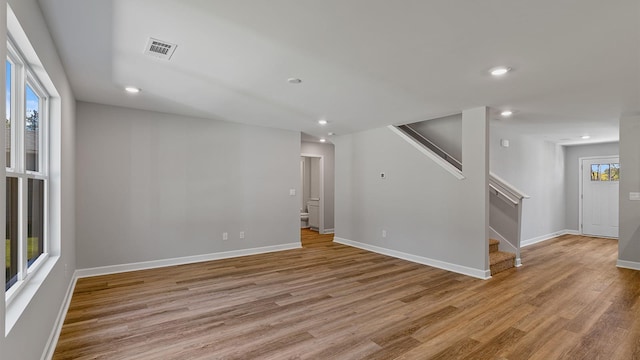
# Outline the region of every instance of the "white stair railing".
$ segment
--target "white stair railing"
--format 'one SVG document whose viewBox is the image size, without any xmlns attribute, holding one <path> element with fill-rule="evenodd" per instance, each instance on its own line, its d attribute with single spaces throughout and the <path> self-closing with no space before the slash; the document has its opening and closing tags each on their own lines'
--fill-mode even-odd
<svg viewBox="0 0 640 360">
<path fill-rule="evenodd" d="M 501 241 L 500 245 L 501 249 L 516 253 L 516 266 L 521 266 L 521 260 L 520 254 L 521 246 L 521 233 L 523 200 L 529 198 L 529 196 L 490 171 L 489 187 L 490 189 L 490 231 L 493 237 L 497 238 Z"/>
</svg>

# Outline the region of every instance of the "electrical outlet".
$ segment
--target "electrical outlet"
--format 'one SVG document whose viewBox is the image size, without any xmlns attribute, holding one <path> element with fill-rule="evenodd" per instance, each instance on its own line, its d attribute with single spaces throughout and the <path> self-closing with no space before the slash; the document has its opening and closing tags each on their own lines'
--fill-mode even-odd
<svg viewBox="0 0 640 360">
<path fill-rule="evenodd" d="M 222 240 L 228 240 L 228 234 L 227 232 L 223 232 L 222 235 Z"/>
<path fill-rule="evenodd" d="M 382 238 L 386 238 L 387 236 L 387 232 L 386 230 L 382 230 L 381 234 L 382 236 Z"/>
<path fill-rule="evenodd" d="M 245 232 L 243 231 L 241 231 L 239 235 L 240 239 L 244 239 L 245 237 Z"/>
</svg>

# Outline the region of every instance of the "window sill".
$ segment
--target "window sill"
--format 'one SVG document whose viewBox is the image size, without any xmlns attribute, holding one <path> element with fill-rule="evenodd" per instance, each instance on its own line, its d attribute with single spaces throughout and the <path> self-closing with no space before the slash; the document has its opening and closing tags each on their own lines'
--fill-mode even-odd
<svg viewBox="0 0 640 360">
<path fill-rule="evenodd" d="M 59 259 L 59 256 L 50 256 L 39 265 L 37 270 L 32 272 L 27 280 L 24 281 L 11 295 L 6 307 L 5 328 L 5 336 L 8 336 L 12 329 L 28 306 L 43 283 Z"/>
</svg>

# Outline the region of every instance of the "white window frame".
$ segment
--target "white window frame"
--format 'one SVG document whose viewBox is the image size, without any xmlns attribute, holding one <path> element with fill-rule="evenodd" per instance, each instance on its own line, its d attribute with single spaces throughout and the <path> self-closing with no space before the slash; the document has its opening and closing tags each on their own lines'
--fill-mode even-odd
<svg viewBox="0 0 640 360">
<path fill-rule="evenodd" d="M 11 101 L 11 167 L 6 167 L 6 177 L 18 178 L 18 274 L 16 282 L 5 293 L 5 301 L 7 305 L 12 301 L 48 258 L 50 253 L 49 210 L 49 113 L 50 96 L 36 76 L 11 38 L 7 38 L 7 60 L 12 64 Z M 27 238 L 28 226 L 28 179 L 44 180 L 43 243 L 42 254 L 30 265 L 28 265 L 28 242 Z M 37 171 L 26 170 L 26 161 L 27 157 L 25 145 L 26 123 L 26 94 L 27 84 L 39 98 L 39 124 Z"/>
</svg>

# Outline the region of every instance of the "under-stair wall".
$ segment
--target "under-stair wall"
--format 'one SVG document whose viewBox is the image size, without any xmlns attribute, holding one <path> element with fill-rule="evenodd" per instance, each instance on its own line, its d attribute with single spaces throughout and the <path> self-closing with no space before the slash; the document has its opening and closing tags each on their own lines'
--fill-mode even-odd
<svg viewBox="0 0 640 360">
<path fill-rule="evenodd" d="M 488 110 L 483 107 L 463 112 L 462 124 L 462 156 L 466 162 L 460 178 L 416 148 L 415 144 L 399 135 L 394 128 L 380 128 L 334 138 L 336 154 L 336 241 L 481 278 L 489 278 L 488 245 L 489 195 L 488 190 Z"/>
<path fill-rule="evenodd" d="M 494 191 L 490 191 L 490 237 L 501 241 L 500 244 L 500 250 L 519 253 L 519 250 L 517 242 L 519 232 L 518 215 L 518 211 L 517 204 L 512 204 L 500 199 L 500 195 L 495 193 Z"/>
</svg>

